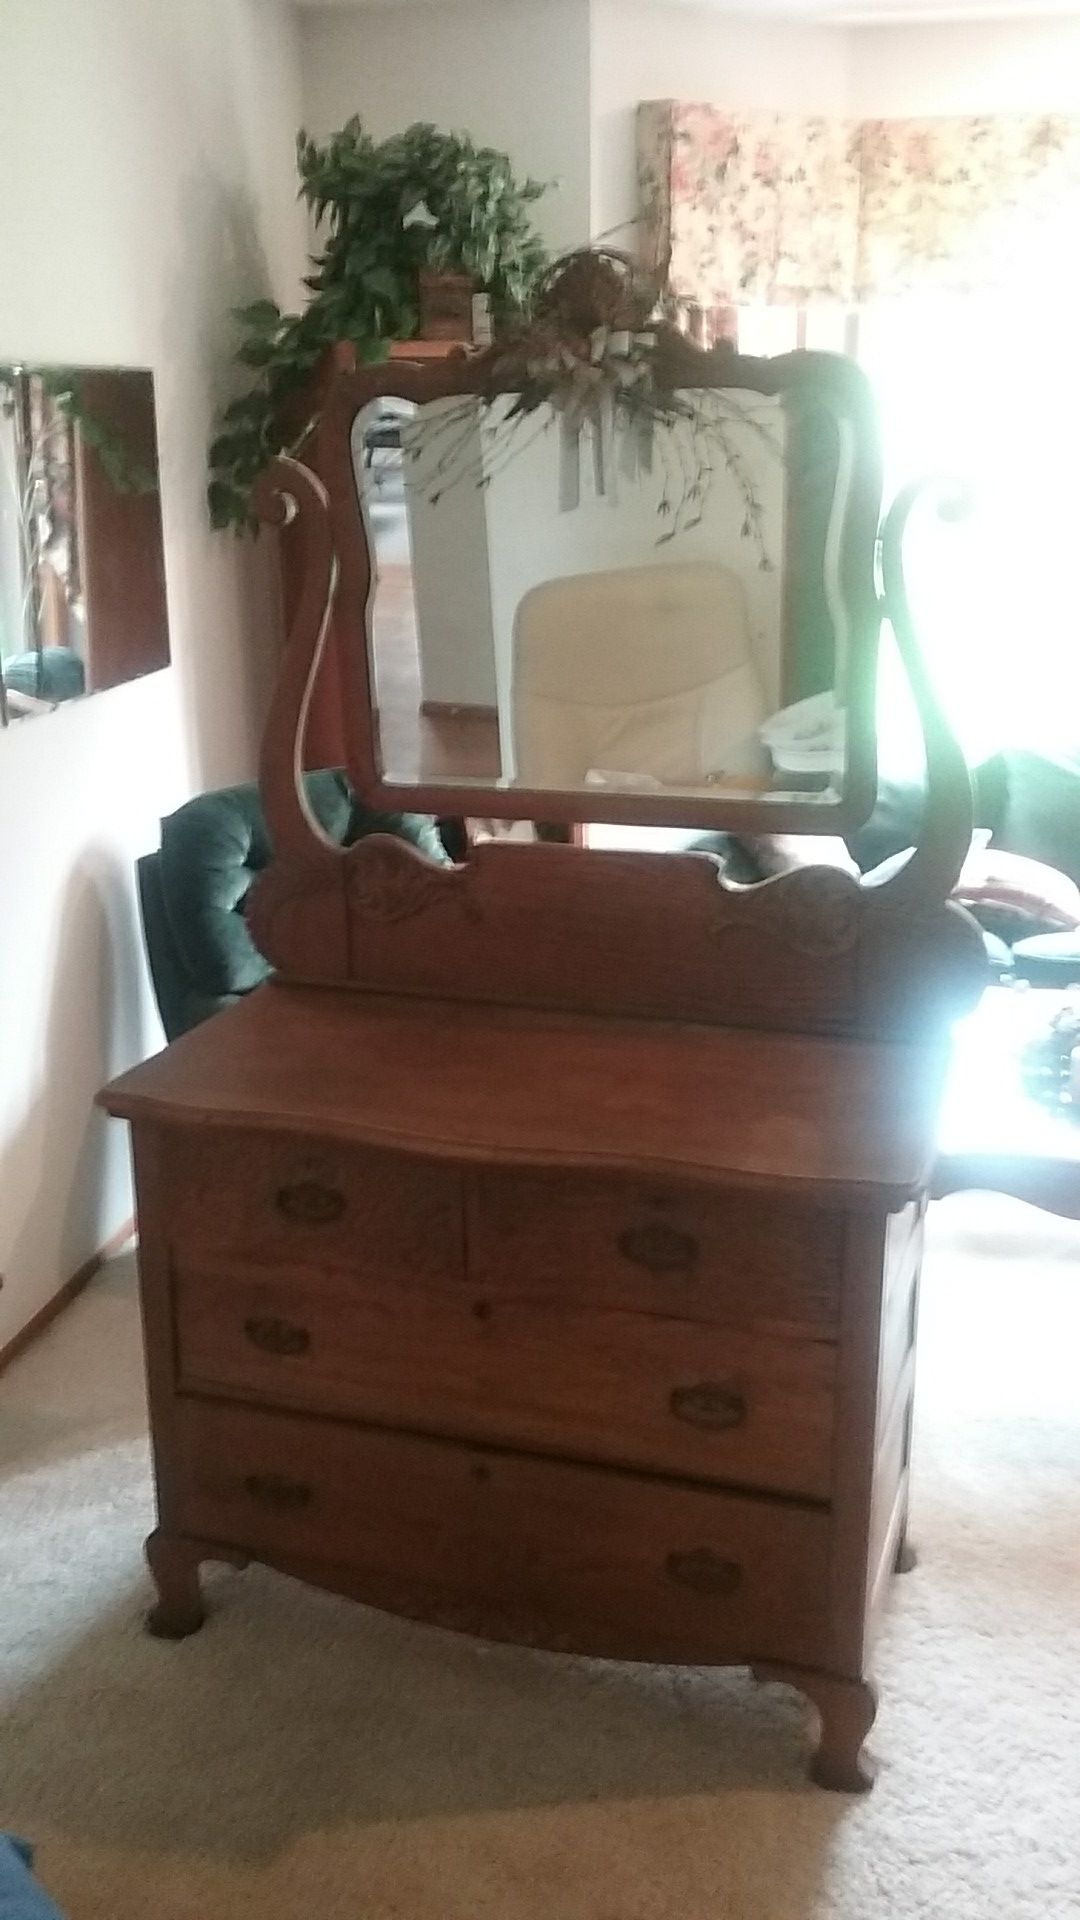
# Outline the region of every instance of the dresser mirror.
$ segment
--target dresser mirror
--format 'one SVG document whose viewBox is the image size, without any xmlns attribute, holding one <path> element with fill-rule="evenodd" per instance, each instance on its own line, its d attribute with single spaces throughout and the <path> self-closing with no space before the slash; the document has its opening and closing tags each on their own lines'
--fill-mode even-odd
<svg viewBox="0 0 1080 1920">
<path fill-rule="evenodd" d="M 871 405 L 860 370 L 839 356 L 803 352 L 763 361 L 723 348 L 703 354 L 675 335 L 661 343 L 668 362 L 662 419 L 496 387 L 484 358 L 338 372 L 329 381 L 310 465 L 326 485 L 339 573 L 332 624 L 352 702 L 348 731 L 354 783 L 375 805 L 517 818 L 839 832 L 870 812 L 875 784 L 873 705 L 880 612 L 874 574 L 880 479 Z"/>
<path fill-rule="evenodd" d="M 164 568 L 153 379 L 145 369 L 0 364 L 0 725 L 10 725 L 169 665 L 170 654 Z"/>
</svg>

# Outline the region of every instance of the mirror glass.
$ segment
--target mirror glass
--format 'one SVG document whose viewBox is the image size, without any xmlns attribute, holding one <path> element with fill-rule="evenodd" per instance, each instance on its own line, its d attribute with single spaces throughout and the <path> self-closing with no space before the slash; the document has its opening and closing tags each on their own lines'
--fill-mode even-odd
<svg viewBox="0 0 1080 1920">
<path fill-rule="evenodd" d="M 0 364 L 0 724 L 11 725 L 170 664 L 152 374 L 145 370 L 49 367 Z"/>
<path fill-rule="evenodd" d="M 826 407 L 742 390 L 698 389 L 677 396 L 686 415 L 677 428 L 572 420 L 546 402 L 524 413 L 509 394 L 487 405 L 471 394 L 417 404 L 385 397 L 361 410 L 353 426 L 353 463 L 373 567 L 368 633 L 381 777 L 389 785 L 436 784 L 582 792 L 595 797 L 600 820 L 604 792 L 835 802 L 845 773 L 846 617 L 836 579 L 848 503 L 849 427 Z"/>
</svg>

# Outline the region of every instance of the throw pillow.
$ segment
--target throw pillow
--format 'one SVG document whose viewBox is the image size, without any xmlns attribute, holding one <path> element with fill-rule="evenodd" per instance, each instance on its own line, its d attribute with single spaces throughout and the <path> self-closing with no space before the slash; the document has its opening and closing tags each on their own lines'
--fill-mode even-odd
<svg viewBox="0 0 1080 1920">
<path fill-rule="evenodd" d="M 987 924 L 992 916 L 995 930 L 1015 939 L 1041 928 L 1070 931 L 1080 925 L 1080 886 L 1051 865 L 992 847 L 970 851 L 952 895 Z"/>
</svg>

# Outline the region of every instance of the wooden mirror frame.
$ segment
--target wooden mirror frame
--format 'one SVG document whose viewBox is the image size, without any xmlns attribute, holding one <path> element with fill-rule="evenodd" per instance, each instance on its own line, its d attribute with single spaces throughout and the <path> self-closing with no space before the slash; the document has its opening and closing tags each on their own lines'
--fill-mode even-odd
<svg viewBox="0 0 1080 1920">
<path fill-rule="evenodd" d="M 256 509 L 266 521 L 279 526 L 301 510 L 300 593 L 292 623 L 291 658 L 278 681 L 263 752 L 277 760 L 302 755 L 304 724 L 333 622 L 348 777 L 361 800 L 374 809 L 533 820 L 573 826 L 601 816 L 611 824 L 759 833 L 849 834 L 865 822 L 874 806 L 877 772 L 875 713 L 878 641 L 883 608 L 875 577 L 882 485 L 874 406 L 868 380 L 856 363 L 839 355 L 801 350 L 771 359 L 741 355 L 728 342 L 702 352 L 673 329 L 661 328 L 656 351 L 657 380 L 662 387 L 727 389 L 780 397 L 794 405 L 828 406 L 846 432 L 850 455 L 833 575 L 848 632 L 843 694 L 846 717 L 845 764 L 841 793 L 834 801 L 742 799 L 721 792 L 715 801 L 676 793 L 598 794 L 475 783 L 402 785 L 386 778 L 380 759 L 370 628 L 374 565 L 353 462 L 353 428 L 358 413 L 378 399 L 394 397 L 420 404 L 473 393 L 491 398 L 493 390 L 489 354 L 466 354 L 434 363 L 399 359 L 357 368 L 351 347 L 333 356 L 317 396 L 317 422 L 302 448 L 303 461 L 278 461 L 258 491 Z"/>
</svg>

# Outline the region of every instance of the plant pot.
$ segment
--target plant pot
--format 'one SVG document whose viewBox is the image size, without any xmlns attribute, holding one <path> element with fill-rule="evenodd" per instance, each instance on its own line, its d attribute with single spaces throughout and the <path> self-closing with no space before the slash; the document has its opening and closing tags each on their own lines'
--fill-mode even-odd
<svg viewBox="0 0 1080 1920">
<path fill-rule="evenodd" d="M 473 344 L 473 297 L 476 291 L 476 283 L 472 276 L 431 269 L 421 269 L 419 275 L 420 338 L 431 340 L 449 340 Z"/>
</svg>

